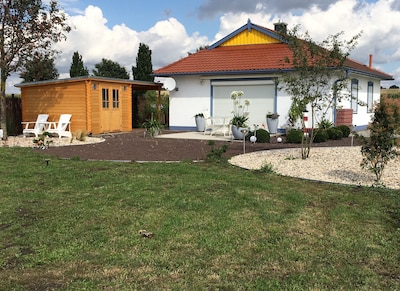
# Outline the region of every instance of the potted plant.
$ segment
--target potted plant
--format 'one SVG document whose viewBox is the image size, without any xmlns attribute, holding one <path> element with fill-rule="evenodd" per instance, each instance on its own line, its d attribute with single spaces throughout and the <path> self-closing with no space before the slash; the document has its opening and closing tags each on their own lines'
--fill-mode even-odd
<svg viewBox="0 0 400 291">
<path fill-rule="evenodd" d="M 161 130 L 161 126 L 162 127 L 159 121 L 155 119 L 151 118 L 150 120 L 146 120 L 143 124 L 143 128 L 144 127 L 146 131 L 145 132 L 149 133 L 151 137 L 153 137 L 159 134 L 160 134 Z"/>
<path fill-rule="evenodd" d="M 232 91 L 231 94 L 231 98 L 233 101 L 234 108 L 233 113 L 233 117 L 230 122 L 232 126 L 232 133 L 234 138 L 237 139 L 243 139 L 245 134 L 244 135 L 245 130 L 247 132 L 248 130 L 246 122 L 248 121 L 248 114 L 249 114 L 247 110 L 249 106 L 250 102 L 246 99 L 242 105 L 241 101 L 241 97 L 245 94 L 244 93 L 243 91 Z"/>
<path fill-rule="evenodd" d="M 205 120 L 204 115 L 203 113 L 199 113 L 194 116 L 195 118 L 195 120 L 197 131 L 202 132 L 206 131 L 205 130 Z"/>
<path fill-rule="evenodd" d="M 269 133 L 277 133 L 278 124 L 280 115 L 276 113 L 267 113 L 266 117 L 267 125 Z"/>
</svg>

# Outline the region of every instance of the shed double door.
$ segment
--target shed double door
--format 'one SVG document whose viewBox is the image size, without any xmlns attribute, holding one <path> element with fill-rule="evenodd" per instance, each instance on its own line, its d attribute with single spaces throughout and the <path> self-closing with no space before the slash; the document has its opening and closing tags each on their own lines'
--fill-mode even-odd
<svg viewBox="0 0 400 291">
<path fill-rule="evenodd" d="M 119 89 L 115 88 L 102 88 L 101 93 L 101 122 L 102 132 L 112 132 L 121 131 L 122 127 L 122 112 L 120 98 L 119 93 Z"/>
</svg>

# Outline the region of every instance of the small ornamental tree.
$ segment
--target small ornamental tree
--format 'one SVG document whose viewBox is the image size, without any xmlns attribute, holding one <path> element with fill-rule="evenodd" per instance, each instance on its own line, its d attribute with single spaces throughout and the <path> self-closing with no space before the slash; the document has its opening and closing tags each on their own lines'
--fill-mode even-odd
<svg viewBox="0 0 400 291">
<path fill-rule="evenodd" d="M 82 58 L 82 57 L 77 50 L 73 55 L 72 58 L 72 62 L 70 68 L 70 77 L 89 76 L 89 72 L 88 70 L 84 65 Z"/>
<path fill-rule="evenodd" d="M 399 108 L 392 102 L 380 100 L 382 101 L 375 106 L 375 111 L 371 123 L 368 128 L 369 130 L 369 137 L 366 137 L 358 135 L 357 136 L 361 141 L 362 146 L 361 151 L 363 158 L 361 163 L 361 167 L 369 170 L 375 174 L 375 185 L 381 185 L 381 178 L 386 164 L 397 157 L 399 153 L 396 147 L 398 144 L 398 135 L 400 131 L 400 115 Z"/>
<path fill-rule="evenodd" d="M 36 51 L 45 52 L 48 56 L 55 52 L 51 48 L 53 44 L 66 39 L 66 33 L 70 32 L 70 28 L 66 22 L 66 17 L 62 10 L 58 7 L 58 1 L 54 0 L 46 1 L 37 0 L 21 1 L 8 0 L 0 2 L 0 104 L 0 126 L 3 130 L 4 134 L 4 138 L 7 138 L 5 99 L 5 86 L 7 79 L 12 72 L 16 72 L 25 66 L 26 62 L 30 60 Z"/>
<path fill-rule="evenodd" d="M 282 33 L 282 38 L 289 46 L 291 54 L 285 57 L 282 64 L 286 71 L 280 75 L 280 80 L 281 85 L 279 89 L 284 90 L 291 96 L 292 102 L 289 114 L 291 123 L 294 123 L 301 118 L 303 130 L 305 130 L 305 125 L 302 119 L 302 111 L 308 110 L 311 124 L 311 128 L 308 132 L 304 134 L 302 141 L 302 158 L 305 159 L 309 157 L 311 147 L 316 134 L 313 125 L 324 119 L 328 111 L 335 105 L 335 101 L 339 102 L 344 96 L 338 95 L 347 85 L 345 65 L 346 60 L 351 50 L 355 47 L 360 34 L 357 35 L 348 41 L 341 41 L 340 39 L 343 33 L 330 36 L 325 40 L 320 43 L 313 41 L 307 32 L 303 35 L 299 34 L 297 25 L 293 30 L 289 30 Z"/>
<path fill-rule="evenodd" d="M 129 79 L 129 75 L 127 71 L 124 67 L 120 65 L 116 62 L 106 59 L 103 58 L 101 62 L 96 64 L 95 65 L 95 69 L 93 69 L 93 74 L 96 76 L 115 78 L 125 79 Z"/>
<path fill-rule="evenodd" d="M 27 61 L 24 68 L 20 74 L 20 76 L 25 82 L 29 82 L 49 80 L 57 79 L 59 76 L 58 70 L 56 69 L 54 59 L 53 57 L 37 53 L 28 61 Z"/>
</svg>

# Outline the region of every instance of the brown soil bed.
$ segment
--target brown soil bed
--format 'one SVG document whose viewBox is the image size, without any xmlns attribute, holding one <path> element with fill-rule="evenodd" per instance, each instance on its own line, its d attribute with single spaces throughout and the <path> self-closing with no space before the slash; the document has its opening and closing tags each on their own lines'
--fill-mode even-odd
<svg viewBox="0 0 400 291">
<path fill-rule="evenodd" d="M 143 131 L 133 131 L 128 133 L 121 133 L 115 134 L 101 135 L 106 140 L 100 143 L 54 147 L 45 150 L 33 149 L 35 151 L 60 157 L 61 158 L 78 158 L 82 160 L 102 160 L 125 161 L 163 161 L 204 160 L 212 148 L 207 140 L 178 139 L 166 138 L 159 138 L 143 137 Z M 292 148 L 299 148 L 300 144 L 292 144 L 286 143 L 283 136 L 283 143 L 277 143 L 275 137 L 271 137 L 271 143 L 260 143 L 252 144 L 246 141 L 246 153 L 251 152 L 273 149 Z M 228 150 L 223 156 L 227 158 L 243 153 L 243 142 L 239 141 L 215 141 L 214 147 L 219 148 L 224 144 L 228 144 Z M 315 144 L 314 147 L 326 147 L 351 146 L 351 137 L 338 140 Z M 171 131 L 166 131 L 162 134 L 175 133 Z M 354 138 L 354 143 L 356 146 L 357 142 Z"/>
</svg>

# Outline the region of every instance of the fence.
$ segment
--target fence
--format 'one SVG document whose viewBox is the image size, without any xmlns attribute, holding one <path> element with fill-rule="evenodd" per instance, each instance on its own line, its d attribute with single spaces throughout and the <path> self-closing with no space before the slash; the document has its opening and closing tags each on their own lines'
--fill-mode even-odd
<svg viewBox="0 0 400 291">
<path fill-rule="evenodd" d="M 22 118 L 22 108 L 21 99 L 19 98 L 15 98 L 12 94 L 12 98 L 6 98 L 6 108 L 7 132 L 9 136 L 16 136 L 22 133 L 22 124 L 21 126 Z"/>
</svg>

